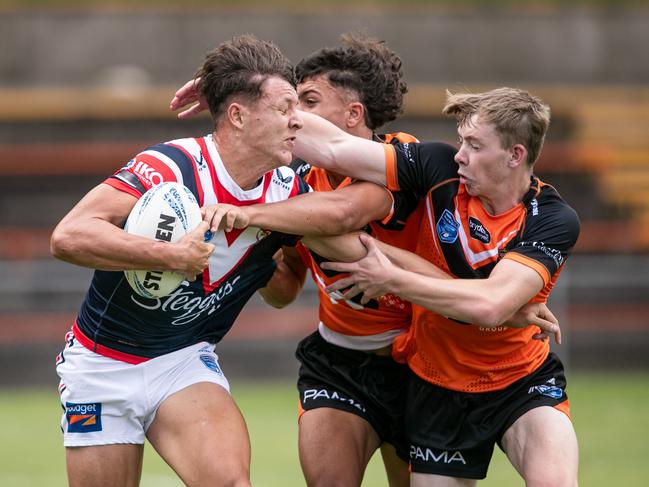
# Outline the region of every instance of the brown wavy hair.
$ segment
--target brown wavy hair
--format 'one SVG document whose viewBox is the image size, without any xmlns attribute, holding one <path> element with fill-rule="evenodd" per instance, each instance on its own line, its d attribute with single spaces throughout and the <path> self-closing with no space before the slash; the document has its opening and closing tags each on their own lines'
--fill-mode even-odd
<svg viewBox="0 0 649 487">
<path fill-rule="evenodd" d="M 297 81 L 301 83 L 310 78 L 326 75 L 331 85 L 353 92 L 365 108 L 365 123 L 370 129 L 374 130 L 395 118 L 403 112 L 403 96 L 407 91 L 407 85 L 403 79 L 402 64 L 400 57 L 388 47 L 384 41 L 356 33 L 348 33 L 341 37 L 342 41 L 340 46 L 322 48 L 300 61 L 295 68 Z"/>
<path fill-rule="evenodd" d="M 261 96 L 261 88 L 265 80 L 274 76 L 282 78 L 294 86 L 296 85 L 293 67 L 290 62 L 272 42 L 261 40 L 251 34 L 235 37 L 221 44 L 207 54 L 203 65 L 196 74 L 197 81 L 197 90 L 207 101 L 210 111 L 215 122 L 220 118 L 227 102 L 232 96 L 243 96 L 253 102 Z"/>
</svg>

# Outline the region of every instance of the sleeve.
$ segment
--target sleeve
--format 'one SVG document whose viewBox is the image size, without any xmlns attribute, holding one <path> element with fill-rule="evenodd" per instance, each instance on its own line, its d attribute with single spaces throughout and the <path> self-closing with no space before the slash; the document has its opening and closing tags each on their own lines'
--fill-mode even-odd
<svg viewBox="0 0 649 487">
<path fill-rule="evenodd" d="M 181 182 L 191 189 L 194 182 L 193 165 L 187 154 L 180 149 L 166 144 L 157 144 L 141 152 L 132 159 L 112 176 L 103 182 L 139 198 L 145 192 L 152 187 L 167 181 Z"/>
<path fill-rule="evenodd" d="M 386 179 L 388 188 L 394 191 L 400 190 L 413 192 L 418 197 L 423 197 L 432 189 L 440 183 L 450 179 L 457 178 L 457 165 L 454 160 L 456 150 L 453 146 L 439 142 L 418 143 L 384 144 L 386 155 Z"/>
<path fill-rule="evenodd" d="M 537 203 L 539 207 L 528 213 L 522 236 L 518 243 L 503 257 L 514 260 L 534 269 L 542 278 L 546 286 L 571 253 L 579 235 L 580 227 L 579 219 L 575 211 L 562 201 L 555 200 L 545 204 Z"/>
<path fill-rule="evenodd" d="M 413 192 L 403 191 L 392 191 L 391 194 L 393 201 L 392 211 L 381 221 L 377 223 L 383 228 L 390 230 L 401 230 L 403 229 L 410 214 L 418 207 L 419 199 Z"/>
</svg>

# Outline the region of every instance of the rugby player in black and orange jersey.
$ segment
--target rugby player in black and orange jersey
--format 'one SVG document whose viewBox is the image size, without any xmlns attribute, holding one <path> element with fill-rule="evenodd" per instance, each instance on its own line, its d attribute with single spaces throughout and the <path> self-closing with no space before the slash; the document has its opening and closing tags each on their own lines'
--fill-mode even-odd
<svg viewBox="0 0 649 487">
<path fill-rule="evenodd" d="M 368 237 L 361 238 L 369 253 L 357 263 L 323 264 L 330 270 L 352 273 L 328 288 L 331 292 L 353 285 L 347 297 L 365 291 L 364 299 L 390 292 L 413 303 L 413 327 L 395 340 L 394 356 L 407 362 L 411 370 L 406 410 L 406 431 L 410 445 L 411 485 L 452 486 L 475 485 L 476 479 L 485 478 L 495 442 L 499 444 L 527 485 L 577 486 L 578 454 L 577 440 L 570 418 L 563 367 L 546 341 L 532 340 L 536 327 L 511 328 L 498 325 L 527 302 L 545 302 L 579 235 L 579 218 L 554 189 L 532 174 L 550 121 L 549 107 L 525 91 L 503 88 L 480 94 L 449 94 L 444 113 L 458 117 L 459 150 L 441 143 L 382 145 L 352 138 L 317 119 L 306 116 L 306 132 L 295 147 L 297 155 L 318 160 L 323 166 L 399 190 L 409 190 L 425 200 L 426 206 L 416 253 L 457 278 L 450 280 L 422 275 L 419 261 L 416 268 L 403 258 L 391 262 L 391 250 L 383 246 L 385 253 Z M 294 203 L 304 209 L 307 200 Z"/>
</svg>

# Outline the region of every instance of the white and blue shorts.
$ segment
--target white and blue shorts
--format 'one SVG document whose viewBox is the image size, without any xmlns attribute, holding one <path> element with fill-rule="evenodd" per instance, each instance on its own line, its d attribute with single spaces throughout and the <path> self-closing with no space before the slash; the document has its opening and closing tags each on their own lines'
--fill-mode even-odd
<svg viewBox="0 0 649 487">
<path fill-rule="evenodd" d="M 173 394 L 187 387 L 200 382 L 209 382 L 217 384 L 229 392 L 229 383 L 220 368 L 213 344 L 201 342 L 162 356 L 137 364 L 131 364 L 98 354 L 86 348 L 71 336 L 68 344 L 58 358 L 57 372 L 61 380 L 59 389 L 63 411 L 61 426 L 64 436 L 64 447 L 116 444 L 143 444 L 147 430 L 154 420 L 156 412 L 164 400 Z"/>
</svg>

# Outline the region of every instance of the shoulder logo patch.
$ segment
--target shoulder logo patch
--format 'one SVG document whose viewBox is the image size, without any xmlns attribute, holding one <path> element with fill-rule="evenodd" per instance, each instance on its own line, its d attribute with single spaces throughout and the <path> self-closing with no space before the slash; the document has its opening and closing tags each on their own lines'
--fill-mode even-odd
<svg viewBox="0 0 649 487">
<path fill-rule="evenodd" d="M 436 230 L 441 242 L 446 243 L 453 243 L 457 240 L 458 234 L 458 229 L 460 225 L 455 219 L 451 212 L 447 209 L 445 209 L 436 224 Z"/>
<path fill-rule="evenodd" d="M 470 216 L 469 219 L 469 232 L 471 237 L 485 244 L 487 244 L 491 241 L 491 237 L 488 231 L 478 219 Z"/>
</svg>

